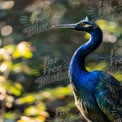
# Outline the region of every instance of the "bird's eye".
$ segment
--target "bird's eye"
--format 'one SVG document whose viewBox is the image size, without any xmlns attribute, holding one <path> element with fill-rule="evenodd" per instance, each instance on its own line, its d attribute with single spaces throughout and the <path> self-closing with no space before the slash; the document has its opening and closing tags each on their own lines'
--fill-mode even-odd
<svg viewBox="0 0 122 122">
<path fill-rule="evenodd" d="M 85 26 L 86 24 L 85 23 L 81 23 L 81 26 Z"/>
</svg>

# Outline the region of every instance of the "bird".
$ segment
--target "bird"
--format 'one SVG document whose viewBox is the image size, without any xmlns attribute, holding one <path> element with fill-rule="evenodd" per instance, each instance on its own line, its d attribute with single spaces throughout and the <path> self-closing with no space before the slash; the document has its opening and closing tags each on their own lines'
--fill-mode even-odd
<svg viewBox="0 0 122 122">
<path fill-rule="evenodd" d="M 87 56 L 99 47 L 102 42 L 103 38 L 103 33 L 101 29 L 96 23 L 89 20 L 87 16 L 85 18 L 78 22 L 74 24 L 56 24 L 51 27 L 55 29 L 59 28 L 63 28 L 68 29 L 66 28 L 72 29 L 76 31 L 86 32 L 90 34 L 90 40 L 83 44 L 76 50 L 71 59 L 69 66 L 69 73 L 70 83 L 72 87 L 76 106 L 87 122 L 118 122 L 116 121 L 122 122 L 122 89 L 121 84 L 118 80 L 108 73 L 100 70 L 88 71 L 85 66 L 85 60 Z"/>
</svg>

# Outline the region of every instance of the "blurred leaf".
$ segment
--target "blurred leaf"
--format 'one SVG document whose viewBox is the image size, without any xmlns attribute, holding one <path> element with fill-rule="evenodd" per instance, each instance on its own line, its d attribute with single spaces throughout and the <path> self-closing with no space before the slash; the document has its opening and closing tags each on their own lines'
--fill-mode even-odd
<svg viewBox="0 0 122 122">
<path fill-rule="evenodd" d="M 5 86 L 8 91 L 9 92 L 14 95 L 16 96 L 20 96 L 22 92 L 23 88 L 21 84 L 17 83 L 10 83 L 10 82 Z"/>
<path fill-rule="evenodd" d="M 25 109 L 25 115 L 30 116 L 35 116 L 39 114 L 39 110 L 34 106 L 31 106 Z"/>
<path fill-rule="evenodd" d="M 12 62 L 8 61 L 3 61 L 0 65 L 0 71 L 3 72 L 4 72 L 11 69 L 12 67 Z"/>
<path fill-rule="evenodd" d="M 45 109 L 46 109 L 44 104 L 42 103 L 40 103 L 34 106 L 30 106 L 27 108 L 26 108 L 24 113 L 26 114 L 24 115 L 31 116 L 36 116 L 41 115 L 47 117 L 48 115 L 46 111 L 45 113 Z"/>
<path fill-rule="evenodd" d="M 97 20 L 96 22 L 100 27 L 103 31 L 106 27 L 107 23 L 105 20 Z"/>
<path fill-rule="evenodd" d="M 35 101 L 35 97 L 32 95 L 27 95 L 29 96 L 22 97 L 16 100 L 16 103 L 19 104 L 23 104 L 28 103 L 29 104 L 34 102 Z"/>
<path fill-rule="evenodd" d="M 10 86 L 9 88 L 9 92 L 15 95 L 16 96 L 20 96 L 21 92 L 21 91 L 14 86 Z"/>
<path fill-rule="evenodd" d="M 62 98 L 66 96 L 67 95 L 71 94 L 72 92 L 70 87 L 58 87 L 54 89 L 49 89 L 49 91 L 52 95 L 51 96 L 58 98 Z"/>
<path fill-rule="evenodd" d="M 23 57 L 26 58 L 32 58 L 33 55 L 31 51 L 31 47 L 30 43 L 24 42 L 22 42 L 18 44 L 16 50 L 13 52 L 12 57 L 16 59 L 17 58 Z"/>
<path fill-rule="evenodd" d="M 90 34 L 88 33 L 85 34 L 85 39 L 90 39 Z"/>
<path fill-rule="evenodd" d="M 22 64 L 20 63 L 15 63 L 17 64 L 13 64 L 13 66 L 12 71 L 17 72 L 21 72 L 22 70 L 21 66 L 22 68 Z"/>
<path fill-rule="evenodd" d="M 12 45 L 10 45 L 4 46 L 4 49 L 10 54 L 11 54 L 15 51 L 16 47 L 14 44 Z"/>
<path fill-rule="evenodd" d="M 15 118 L 15 112 L 14 114 L 11 110 L 11 112 L 6 112 L 4 115 L 5 118 L 7 119 L 11 119 L 11 120 Z"/>
<path fill-rule="evenodd" d="M 107 63 L 103 62 L 101 62 L 97 64 L 95 63 L 89 63 L 87 67 L 86 67 L 88 71 L 97 70 L 105 70 L 106 66 L 107 68 Z"/>
<path fill-rule="evenodd" d="M 113 73 L 112 74 L 118 81 L 122 82 L 122 72 L 120 70 L 119 72 Z"/>
</svg>

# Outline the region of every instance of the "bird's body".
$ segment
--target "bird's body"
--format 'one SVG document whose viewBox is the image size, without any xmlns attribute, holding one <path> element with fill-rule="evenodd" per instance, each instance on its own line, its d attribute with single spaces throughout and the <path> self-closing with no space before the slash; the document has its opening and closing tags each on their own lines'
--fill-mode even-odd
<svg viewBox="0 0 122 122">
<path fill-rule="evenodd" d="M 90 72 L 86 70 L 85 65 L 85 60 L 86 56 L 92 52 L 97 48 L 98 48 L 102 41 L 102 35 L 103 35 L 101 30 L 97 25 L 92 23 L 87 20 L 89 19 L 85 19 L 79 23 L 75 24 L 75 28 L 73 24 L 69 25 L 66 26 L 66 27 L 70 27 L 76 30 L 81 31 L 85 31 L 91 34 L 91 39 L 86 43 L 82 45 L 77 49 L 72 58 L 70 63 L 69 70 L 70 81 L 72 85 L 76 105 L 79 110 L 88 122 L 117 122 L 117 120 L 122 121 L 122 99 L 121 101 L 122 95 L 122 88 L 120 84 L 115 78 L 108 74 L 104 72 L 100 71 L 94 71 Z M 65 26 L 64 24 L 63 27 L 65 27 Z"/>
<path fill-rule="evenodd" d="M 71 80 L 71 83 L 74 90 L 73 91 L 76 105 L 79 110 L 86 119 L 89 122 L 115 122 L 115 120 L 119 120 L 121 122 L 119 119 L 122 117 L 122 108 L 121 104 L 122 92 L 121 94 L 122 89 L 120 88 L 120 84 L 111 76 L 104 73 L 105 72 L 98 71 L 95 71 L 91 72 L 84 72 L 81 76 L 81 78 L 78 74 L 78 76 L 80 79 L 79 81 L 76 77 L 77 80 Z M 73 81 L 77 81 L 77 84 L 76 82 L 74 83 Z M 85 80 L 85 83 L 81 83 L 82 81 L 84 82 Z M 83 78 L 82 76 L 83 74 Z"/>
</svg>

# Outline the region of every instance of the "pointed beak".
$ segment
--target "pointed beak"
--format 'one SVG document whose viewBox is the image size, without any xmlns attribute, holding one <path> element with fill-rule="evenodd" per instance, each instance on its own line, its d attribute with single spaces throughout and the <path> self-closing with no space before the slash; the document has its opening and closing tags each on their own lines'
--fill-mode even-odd
<svg viewBox="0 0 122 122">
<path fill-rule="evenodd" d="M 74 29 L 76 26 L 76 24 L 58 24 L 56 25 L 52 25 L 52 28 L 56 29 L 57 28 L 67 28 Z"/>
</svg>

